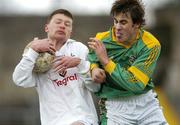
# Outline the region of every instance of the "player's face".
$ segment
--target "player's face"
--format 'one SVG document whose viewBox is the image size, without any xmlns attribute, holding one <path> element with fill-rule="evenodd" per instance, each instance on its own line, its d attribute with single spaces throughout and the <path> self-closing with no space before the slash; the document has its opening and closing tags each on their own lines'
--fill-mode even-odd
<svg viewBox="0 0 180 125">
<path fill-rule="evenodd" d="M 133 38 L 135 36 L 136 32 L 139 27 L 139 25 L 135 24 L 134 25 L 131 17 L 129 13 L 119 13 L 114 16 L 114 20 L 115 36 L 117 41 L 120 42 L 127 43 L 125 42 L 130 42 Z"/>
<path fill-rule="evenodd" d="M 65 41 L 70 38 L 72 30 L 72 21 L 73 23 L 72 19 L 63 14 L 57 14 L 53 16 L 51 20 L 46 26 L 45 30 L 48 34 L 48 37 L 50 37 L 50 39 L 54 39 L 58 41 Z"/>
</svg>

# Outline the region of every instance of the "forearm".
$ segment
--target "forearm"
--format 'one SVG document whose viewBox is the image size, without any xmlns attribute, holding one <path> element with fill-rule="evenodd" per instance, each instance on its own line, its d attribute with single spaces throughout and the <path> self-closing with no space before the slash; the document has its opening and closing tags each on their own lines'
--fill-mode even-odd
<svg viewBox="0 0 180 125">
<path fill-rule="evenodd" d="M 134 92 L 134 93 L 143 91 L 145 87 L 147 84 L 148 80 L 146 81 L 145 82 L 140 79 L 139 79 L 127 69 L 124 68 L 119 65 L 121 64 L 116 64 L 112 61 L 110 61 L 110 63 L 104 67 L 105 70 L 110 76 L 113 80 L 113 84 L 115 84 L 126 90 Z"/>
<path fill-rule="evenodd" d="M 91 78 L 90 63 L 89 61 L 83 60 L 81 58 L 81 62 L 78 66 L 79 71 L 80 75 L 83 80 L 85 84 L 85 87 L 92 92 L 96 92 L 99 91 L 100 87 L 100 84 L 94 82 L 92 78 Z"/>
<path fill-rule="evenodd" d="M 80 59 L 79 64 L 77 66 L 78 70 L 80 74 L 85 74 L 89 72 L 90 68 L 90 62 L 82 59 Z"/>
<path fill-rule="evenodd" d="M 90 71 L 85 74 L 82 74 L 81 76 L 85 84 L 85 87 L 92 92 L 98 92 L 100 88 L 101 85 L 98 83 L 94 82 L 92 78 L 91 79 L 91 75 Z"/>
</svg>

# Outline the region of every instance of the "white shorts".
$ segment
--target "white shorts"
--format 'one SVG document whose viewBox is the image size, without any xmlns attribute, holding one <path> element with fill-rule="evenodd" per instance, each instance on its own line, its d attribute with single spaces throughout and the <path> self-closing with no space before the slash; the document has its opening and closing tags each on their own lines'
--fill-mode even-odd
<svg viewBox="0 0 180 125">
<path fill-rule="evenodd" d="M 157 98 L 155 97 L 158 95 L 151 90 L 145 94 L 140 95 L 136 96 L 126 97 L 119 98 L 117 99 L 107 100 L 105 104 L 106 104 L 107 114 L 106 113 L 107 119 L 107 125 L 168 125 L 162 111 L 162 109 L 159 105 L 159 102 Z"/>
</svg>

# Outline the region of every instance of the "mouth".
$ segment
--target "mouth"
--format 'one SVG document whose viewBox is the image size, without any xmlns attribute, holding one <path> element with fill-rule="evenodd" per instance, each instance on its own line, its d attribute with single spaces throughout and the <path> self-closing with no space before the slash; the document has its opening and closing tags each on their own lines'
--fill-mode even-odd
<svg viewBox="0 0 180 125">
<path fill-rule="evenodd" d="M 57 33 L 61 35 L 65 35 L 65 32 L 63 31 L 59 31 L 61 30 L 57 31 Z"/>
<path fill-rule="evenodd" d="M 119 32 L 116 32 L 116 38 L 117 40 L 121 40 L 123 37 L 123 33 Z"/>
<path fill-rule="evenodd" d="M 116 36 L 118 37 L 122 37 L 124 35 L 122 33 L 118 32 L 116 32 Z"/>
</svg>

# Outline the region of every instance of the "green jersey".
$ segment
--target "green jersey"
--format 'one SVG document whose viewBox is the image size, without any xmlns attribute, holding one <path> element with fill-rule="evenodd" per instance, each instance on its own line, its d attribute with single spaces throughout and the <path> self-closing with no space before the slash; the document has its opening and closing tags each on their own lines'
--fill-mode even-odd
<svg viewBox="0 0 180 125">
<path fill-rule="evenodd" d="M 88 57 L 88 58 L 91 63 L 91 69 L 98 66 L 98 67 L 103 68 L 106 72 L 106 78 L 105 82 L 101 85 L 101 89 L 95 94 L 103 98 L 111 99 L 114 98 L 123 97 L 145 93 L 154 87 L 154 85 L 152 81 L 152 75 L 155 68 L 158 57 L 159 57 L 160 51 L 161 46 L 159 42 L 153 35 L 146 31 L 141 29 L 138 34 L 136 38 L 131 45 L 128 46 L 116 41 L 115 38 L 114 34 L 114 30 L 113 28 L 106 32 L 98 33 L 97 32 L 96 38 L 100 40 L 105 46 L 107 53 L 108 56 L 110 60 L 108 64 L 107 65 L 103 67 L 100 63 L 94 51 L 90 51 Z"/>
</svg>

